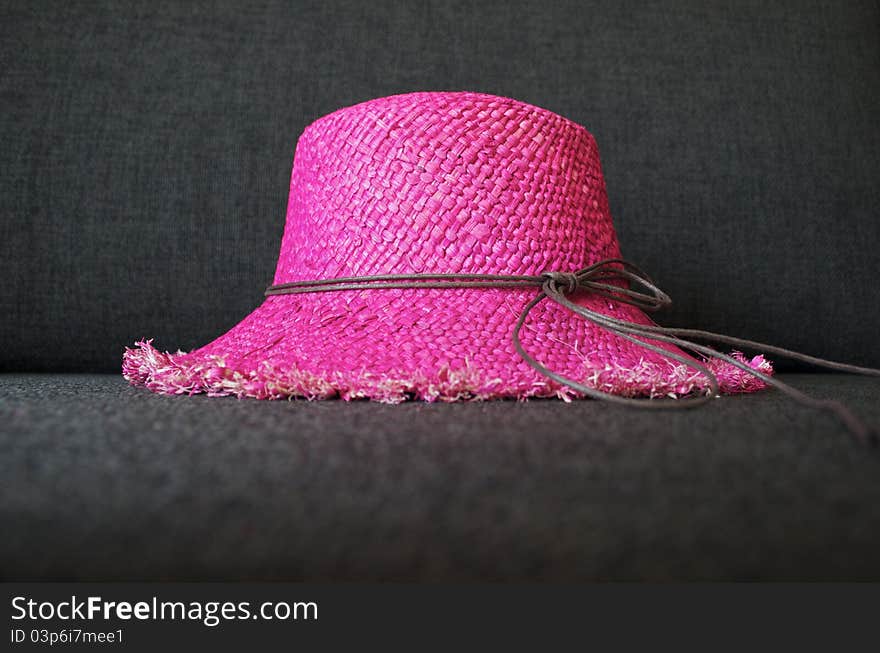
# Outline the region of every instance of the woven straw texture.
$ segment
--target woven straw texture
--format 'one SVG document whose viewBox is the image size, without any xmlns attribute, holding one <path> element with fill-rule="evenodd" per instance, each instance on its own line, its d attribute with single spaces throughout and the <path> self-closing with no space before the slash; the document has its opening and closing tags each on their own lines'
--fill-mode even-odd
<svg viewBox="0 0 880 653">
<path fill-rule="evenodd" d="M 385 97 L 336 111 L 310 124 L 300 137 L 295 151 L 285 229 L 273 284 L 347 276 L 436 272 L 533 275 L 549 270 L 572 271 L 621 253 L 612 223 L 596 142 L 585 128 L 549 111 L 507 98 L 464 92 L 428 92 Z M 191 353 L 164 354 L 144 340 L 124 353 L 123 374 L 133 383 L 164 393 L 199 393 L 261 398 L 367 398 L 392 402 L 413 398 L 427 401 L 540 396 L 577 396 L 529 367 L 515 352 L 510 336 L 517 316 L 537 291 L 513 289 L 364 289 L 339 292 L 272 296 L 224 336 Z M 521 336 L 525 348 L 551 369 L 601 391 L 626 396 L 682 396 L 705 390 L 706 380 L 690 368 L 642 348 L 581 319 L 554 303 L 544 302 L 531 313 Z M 723 393 L 748 392 L 765 387 L 761 381 L 727 363 L 714 360 L 706 364 L 717 376 Z M 579 305 L 642 325 L 652 323 L 639 309 L 581 292 L 572 297 Z M 748 362 L 756 369 L 770 374 L 770 364 L 759 356 Z"/>
</svg>

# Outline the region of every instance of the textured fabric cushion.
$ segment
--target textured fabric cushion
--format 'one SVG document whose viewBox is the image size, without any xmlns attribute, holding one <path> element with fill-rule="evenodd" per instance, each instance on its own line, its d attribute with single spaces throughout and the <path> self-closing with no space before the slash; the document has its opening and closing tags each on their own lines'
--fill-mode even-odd
<svg viewBox="0 0 880 653">
<path fill-rule="evenodd" d="M 6 579 L 357 579 L 440 580 L 463 579 L 570 580 L 603 579 L 880 579 L 880 460 L 877 450 L 856 445 L 831 417 L 802 408 L 775 392 L 724 398 L 695 411 L 639 411 L 594 401 L 551 401 L 386 405 L 364 402 L 288 402 L 160 396 L 127 385 L 117 376 L 0 375 L 0 521 L 9 526 L 0 538 L 0 576 Z M 787 375 L 785 380 L 815 395 L 843 400 L 867 422 L 880 425 L 880 386 L 875 380 L 848 375 Z"/>
<path fill-rule="evenodd" d="M 879 6 L 872 0 L 830 4 L 816 0 L 644 3 L 638 2 L 482 3 L 320 2 L 290 3 L 4 3 L 0 11 L 0 266 L 0 370 L 118 370 L 123 347 L 141 336 L 154 336 L 162 349 L 193 348 L 229 329 L 259 303 L 279 250 L 292 156 L 297 136 L 309 121 L 341 106 L 392 93 L 429 89 L 478 90 L 513 97 L 547 107 L 587 126 L 598 140 L 623 253 L 651 273 L 677 303 L 660 322 L 721 330 L 852 362 L 880 365 L 880 350 L 872 343 L 880 309 L 857 271 L 880 269 L 880 186 L 880 75 Z"/>
</svg>

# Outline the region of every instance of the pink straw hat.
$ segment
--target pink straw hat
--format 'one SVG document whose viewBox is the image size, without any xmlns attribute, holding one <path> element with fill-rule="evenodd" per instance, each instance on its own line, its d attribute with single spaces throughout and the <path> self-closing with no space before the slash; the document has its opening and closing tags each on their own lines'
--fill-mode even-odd
<svg viewBox="0 0 880 653">
<path fill-rule="evenodd" d="M 703 356 L 694 358 L 675 345 L 692 344 L 677 337 L 698 332 L 657 328 L 644 312 L 668 304 L 668 298 L 634 267 L 623 262 L 611 218 L 596 142 L 587 129 L 547 110 L 507 98 L 467 92 L 420 92 L 377 99 L 338 110 L 306 127 L 296 146 L 284 233 L 274 281 L 263 304 L 224 335 L 191 353 L 163 354 L 145 340 L 125 352 L 122 371 L 129 381 L 162 393 L 225 395 L 270 399 L 290 397 L 426 401 L 548 396 L 676 397 L 757 391 L 773 380 L 769 361 L 686 347 Z M 648 291 L 626 291 L 629 281 L 636 281 Z"/>
</svg>

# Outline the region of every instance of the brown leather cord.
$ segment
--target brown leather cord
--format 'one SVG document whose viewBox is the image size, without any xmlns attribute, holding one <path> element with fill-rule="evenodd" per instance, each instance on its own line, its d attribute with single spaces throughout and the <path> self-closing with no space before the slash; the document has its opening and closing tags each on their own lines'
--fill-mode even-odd
<svg viewBox="0 0 880 653">
<path fill-rule="evenodd" d="M 643 408 L 679 409 L 702 405 L 719 395 L 718 380 L 710 370 L 699 362 L 646 341 L 642 338 L 674 344 L 683 349 L 728 362 L 772 386 L 803 405 L 833 412 L 861 442 L 878 443 L 878 433 L 862 422 L 845 406 L 837 401 L 817 399 L 754 369 L 745 363 L 705 345 L 695 343 L 692 339 L 717 342 L 768 352 L 829 369 L 865 375 L 880 376 L 880 370 L 841 363 L 762 343 L 701 330 L 637 324 L 611 317 L 573 303 L 565 296 L 578 291 L 589 291 L 614 301 L 629 304 L 651 313 L 671 304 L 669 296 L 657 287 L 646 274 L 633 264 L 623 259 L 614 258 L 604 260 L 576 272 L 546 272 L 540 275 L 499 275 L 458 273 L 390 274 L 292 282 L 270 286 L 264 294 L 271 295 L 374 289 L 414 289 L 484 288 L 504 289 L 537 287 L 541 291 L 523 309 L 513 329 L 512 338 L 515 349 L 527 364 L 550 379 L 592 398 Z M 704 376 L 709 386 L 704 395 L 679 399 L 630 398 L 602 392 L 552 371 L 529 354 L 521 344 L 520 333 L 531 311 L 547 298 L 588 321 L 644 348 L 688 366 Z M 635 290 L 622 284 L 639 284 L 644 290 Z"/>
</svg>

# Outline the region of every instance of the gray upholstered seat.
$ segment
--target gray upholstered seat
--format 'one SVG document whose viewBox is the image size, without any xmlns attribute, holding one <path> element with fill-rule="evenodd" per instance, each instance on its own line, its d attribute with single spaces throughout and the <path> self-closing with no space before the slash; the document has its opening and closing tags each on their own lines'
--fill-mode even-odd
<svg viewBox="0 0 880 653">
<path fill-rule="evenodd" d="M 836 423 L 771 393 L 722 400 L 682 415 L 636 412 L 593 402 L 391 407 L 361 403 L 274 403 L 158 396 L 128 387 L 118 374 L 123 347 L 148 336 L 162 349 L 190 349 L 219 335 L 256 307 L 270 282 L 282 232 L 292 155 L 297 136 L 309 121 L 339 107 L 392 93 L 431 89 L 485 91 L 542 105 L 587 126 L 597 139 L 623 254 L 651 274 L 676 303 L 660 323 L 716 330 L 853 363 L 880 366 L 877 272 L 880 268 L 880 38 L 880 8 L 874 0 L 851 0 L 831 10 L 822 1 L 504 3 L 394 3 L 319 2 L 213 3 L 210 12 L 186 3 L 116 3 L 99 11 L 85 3 L 4 3 L 0 31 L 0 370 L 0 415 L 0 575 L 7 578 L 381 578 L 385 579 L 788 578 L 880 578 L 880 456 L 854 444 Z M 777 361 L 787 380 L 819 396 L 839 398 L 877 426 L 880 380 L 817 374 Z"/>
</svg>

